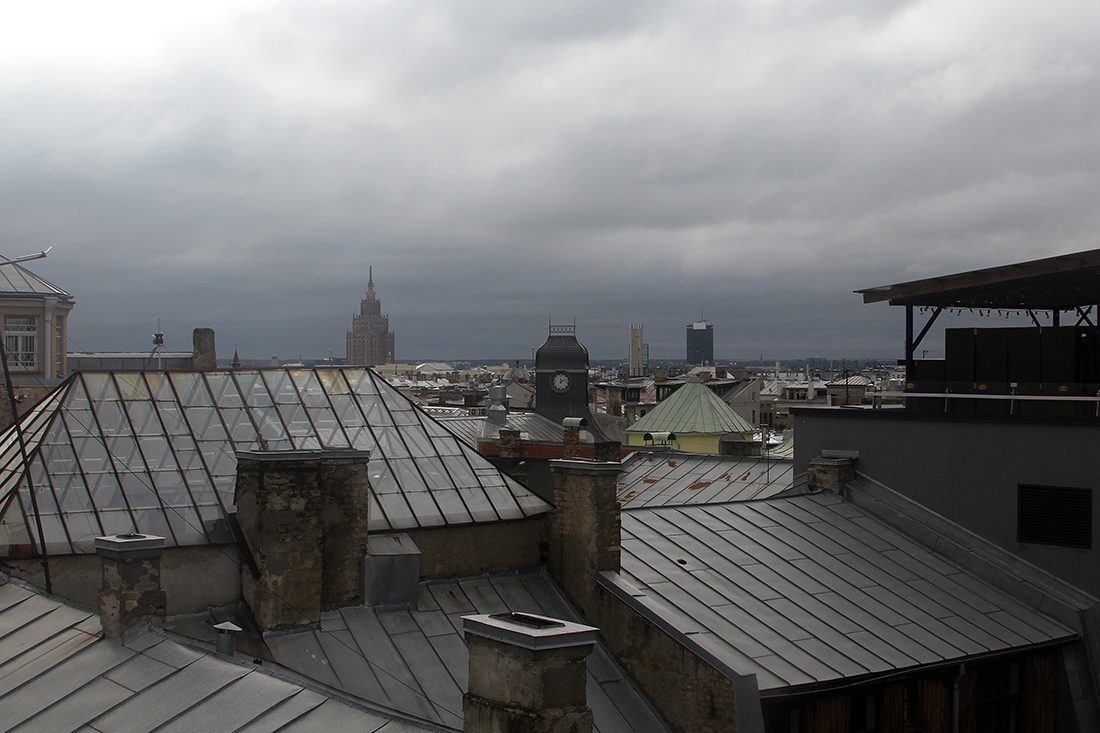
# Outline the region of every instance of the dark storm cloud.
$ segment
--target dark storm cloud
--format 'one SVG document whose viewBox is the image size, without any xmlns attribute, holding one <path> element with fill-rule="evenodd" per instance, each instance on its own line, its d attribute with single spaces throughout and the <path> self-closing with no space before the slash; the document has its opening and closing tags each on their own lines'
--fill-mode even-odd
<svg viewBox="0 0 1100 733">
<path fill-rule="evenodd" d="M 133 29 L 160 41 L 112 50 L 80 37 L 79 53 L 46 38 L 22 54 L 0 54 L 0 238 L 10 256 L 54 245 L 50 258 L 32 267 L 77 296 L 70 334 L 80 349 L 144 349 L 157 317 L 164 318 L 171 348 L 186 348 L 193 326 L 214 326 L 222 354 L 339 356 L 370 267 L 397 338 L 398 358 L 524 357 L 545 338 L 547 321 L 573 322 L 595 358 L 625 355 L 628 324 L 642 322 L 654 357 L 682 355 L 684 325 L 702 313 L 715 323 L 717 352 L 724 357 L 897 354 L 901 319 L 887 307 L 862 306 L 852 289 L 1095 247 L 1100 164 L 1098 10 L 1078 1 L 1004 11 L 998 4 L 929 2 L 694 3 L 653 1 L 632 3 L 286 2 L 196 6 L 202 21 Z"/>
</svg>

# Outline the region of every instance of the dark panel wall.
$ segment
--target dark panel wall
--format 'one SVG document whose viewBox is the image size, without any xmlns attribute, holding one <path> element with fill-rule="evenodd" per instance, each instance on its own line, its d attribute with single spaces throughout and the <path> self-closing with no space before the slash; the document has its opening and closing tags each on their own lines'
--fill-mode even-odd
<svg viewBox="0 0 1100 733">
<path fill-rule="evenodd" d="M 803 408 L 794 411 L 796 441 L 795 474 L 806 471 L 809 460 L 830 449 L 859 451 L 855 469 L 1093 595 L 1100 595 L 1100 560 L 1097 551 L 1018 543 L 1016 539 L 1017 485 L 1026 484 L 1093 489 L 1093 527 L 1100 527 L 1100 449 L 1100 420 L 1066 421 L 1013 419 L 982 419 L 980 415 L 931 415 L 888 410 L 870 411 Z"/>
</svg>

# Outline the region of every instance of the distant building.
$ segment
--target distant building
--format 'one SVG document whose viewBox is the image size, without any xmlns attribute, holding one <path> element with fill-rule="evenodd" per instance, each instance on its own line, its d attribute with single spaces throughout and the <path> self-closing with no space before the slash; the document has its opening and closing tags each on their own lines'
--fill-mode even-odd
<svg viewBox="0 0 1100 733">
<path fill-rule="evenodd" d="M 16 263 L 0 258 L 0 315 L 9 370 L 14 378 L 41 379 L 53 379 L 66 377 L 66 327 L 67 317 L 73 306 L 72 295 L 43 279 Z"/>
<path fill-rule="evenodd" d="M 361 300 L 361 313 L 353 317 L 353 329 L 347 333 L 347 364 L 352 365 L 361 365 L 372 366 L 394 362 L 395 346 L 394 333 L 389 330 L 388 316 L 381 315 L 381 305 L 375 294 L 371 267 L 365 298 Z"/>
<path fill-rule="evenodd" d="M 588 377 L 589 357 L 587 349 L 576 339 L 574 325 L 550 325 L 547 341 L 537 350 L 534 370 L 537 399 L 535 412 L 558 424 L 568 417 L 588 418 Z"/>
<path fill-rule="evenodd" d="M 701 366 L 714 364 L 713 335 L 713 326 L 710 321 L 700 320 L 687 325 L 686 350 L 686 360 L 688 365 L 697 365 Z"/>
<path fill-rule="evenodd" d="M 644 376 L 646 363 L 645 354 L 643 330 L 643 326 L 640 324 L 630 326 L 629 367 L 629 377 L 639 377 Z"/>
</svg>

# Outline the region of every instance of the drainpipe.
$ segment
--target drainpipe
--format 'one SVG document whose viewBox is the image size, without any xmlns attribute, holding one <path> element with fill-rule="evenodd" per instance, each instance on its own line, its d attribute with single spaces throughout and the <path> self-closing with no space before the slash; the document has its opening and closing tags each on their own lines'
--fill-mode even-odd
<svg viewBox="0 0 1100 733">
<path fill-rule="evenodd" d="M 960 664 L 952 685 L 952 710 L 951 733 L 959 733 L 960 729 L 960 686 L 962 678 L 965 676 L 965 664 Z"/>
</svg>

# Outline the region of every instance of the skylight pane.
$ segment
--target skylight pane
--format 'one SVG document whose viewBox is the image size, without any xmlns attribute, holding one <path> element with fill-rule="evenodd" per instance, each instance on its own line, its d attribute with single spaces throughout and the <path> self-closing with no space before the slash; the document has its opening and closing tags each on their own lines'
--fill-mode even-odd
<svg viewBox="0 0 1100 733">
<path fill-rule="evenodd" d="M 386 516 L 394 528 L 407 528 L 417 526 L 412 511 L 408 506 L 404 496 L 400 494 L 384 493 L 376 496 Z"/>
<path fill-rule="evenodd" d="M 235 383 L 231 375 L 227 373 L 207 372 L 206 379 L 216 404 L 223 409 L 239 407 L 243 407 L 243 401 L 238 391 Z"/>
<path fill-rule="evenodd" d="M 149 400 L 151 398 L 140 372 L 119 372 L 114 374 L 115 384 L 121 399 L 125 401 L 138 400 Z"/>
<path fill-rule="evenodd" d="M 293 372 L 292 377 L 301 395 L 301 403 L 308 408 L 328 408 L 328 400 L 320 383 L 313 372 L 303 370 Z"/>
<path fill-rule="evenodd" d="M 497 515 L 488 499 L 483 491 L 479 488 L 459 487 L 458 492 L 468 509 L 474 521 L 493 521 L 497 519 Z"/>
<path fill-rule="evenodd" d="M 108 509 L 124 509 L 126 505 L 126 500 L 119 488 L 118 482 L 113 472 L 85 473 L 90 494 L 95 506 L 101 511 Z"/>
<path fill-rule="evenodd" d="M 263 379 L 259 372 L 241 373 L 236 374 L 239 388 L 247 405 L 253 408 L 267 408 L 272 406 L 273 402 Z"/>
<path fill-rule="evenodd" d="M 443 461 L 456 487 L 479 487 L 480 483 L 467 463 L 464 459 L 448 456 L 444 456 Z"/>
<path fill-rule="evenodd" d="M 340 370 L 330 369 L 320 369 L 316 372 L 319 380 L 326 393 L 329 395 L 330 399 L 337 395 L 346 395 L 350 394 L 350 389 Z"/>
<path fill-rule="evenodd" d="M 127 404 L 127 412 L 135 434 L 140 435 L 159 435 L 163 433 L 163 429 L 150 401 L 135 401 Z"/>
<path fill-rule="evenodd" d="M 160 402 L 165 401 L 170 402 L 174 402 L 176 398 L 171 388 L 168 376 L 162 372 L 146 372 L 144 376 L 150 393 L 153 400 Z"/>
<path fill-rule="evenodd" d="M 407 450 L 401 440 L 396 428 L 390 427 L 384 427 L 379 429 L 375 428 L 375 433 L 381 453 L 391 460 L 400 458 L 404 458 L 409 455 Z"/>
<path fill-rule="evenodd" d="M 134 532 L 136 529 L 128 511 L 110 510 L 105 511 L 101 509 L 98 514 L 98 518 L 103 527 L 104 534 L 109 535 Z"/>
<path fill-rule="evenodd" d="M 457 490 L 450 488 L 434 488 L 433 497 L 440 507 L 449 524 L 461 524 L 470 523 L 472 519 Z"/>
<path fill-rule="evenodd" d="M 359 395 L 368 396 L 377 395 L 378 391 L 372 381 L 370 373 L 368 369 L 363 369 L 359 370 L 350 370 L 344 371 L 347 377 L 354 393 Z"/>
<path fill-rule="evenodd" d="M 179 507 L 167 512 L 168 521 L 179 545 L 193 545 L 206 543 L 206 537 L 201 520 L 192 507 Z"/>
<path fill-rule="evenodd" d="M 171 372 L 172 382 L 179 396 L 179 402 L 185 407 L 202 407 L 212 405 L 212 400 L 200 372 Z"/>
<path fill-rule="evenodd" d="M 102 402 L 97 405 L 96 414 L 98 418 L 100 428 L 104 435 L 110 436 L 124 433 L 129 434 L 131 430 L 118 402 Z M 88 428 L 92 428 L 92 423 L 87 423 Z"/>
<path fill-rule="evenodd" d="M 52 478 L 54 494 L 63 512 L 92 511 L 93 507 L 82 476 L 71 474 L 53 473 Z M 46 486 L 36 480 L 36 488 L 41 489 Z"/>
<path fill-rule="evenodd" d="M 66 512 L 64 516 L 74 550 L 81 553 L 94 553 L 94 537 L 104 535 L 94 514 L 87 512 Z"/>
<path fill-rule="evenodd" d="M 147 509 L 135 512 L 139 532 L 145 534 L 152 534 L 165 537 L 168 544 L 174 544 L 173 535 L 168 525 L 164 513 L 156 509 Z"/>
<path fill-rule="evenodd" d="M 40 520 L 45 538 L 47 552 L 52 555 L 70 554 L 72 551 L 67 534 L 58 515 L 54 514 L 40 514 Z"/>
</svg>

